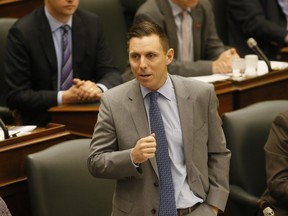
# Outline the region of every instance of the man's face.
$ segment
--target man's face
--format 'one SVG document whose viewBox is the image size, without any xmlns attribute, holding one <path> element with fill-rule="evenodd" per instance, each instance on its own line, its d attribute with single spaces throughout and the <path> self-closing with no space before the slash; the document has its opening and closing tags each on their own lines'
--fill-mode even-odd
<svg viewBox="0 0 288 216">
<path fill-rule="evenodd" d="M 74 13 L 78 7 L 79 3 L 79 0 L 45 0 L 45 4 L 49 12 L 54 18 L 63 23 L 67 21 L 70 16 L 74 14 Z"/>
<path fill-rule="evenodd" d="M 167 78 L 167 65 L 170 64 L 173 59 L 174 53 L 173 49 L 169 49 L 166 53 L 163 49 L 162 45 L 158 36 L 154 34 L 150 36 L 145 36 L 141 38 L 134 38 L 130 39 L 129 44 L 129 59 L 132 71 L 135 77 L 141 85 L 153 91 L 159 89 L 165 82 Z"/>
<path fill-rule="evenodd" d="M 198 0 L 171 0 L 180 7 L 184 9 L 191 8 L 193 8 L 197 6 L 198 2 Z"/>
</svg>

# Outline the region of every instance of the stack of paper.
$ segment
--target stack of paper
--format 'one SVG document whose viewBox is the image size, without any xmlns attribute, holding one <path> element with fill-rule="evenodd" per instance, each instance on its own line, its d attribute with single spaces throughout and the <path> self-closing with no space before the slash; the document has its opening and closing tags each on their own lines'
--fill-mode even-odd
<svg viewBox="0 0 288 216">
<path fill-rule="evenodd" d="M 8 127 L 9 135 L 11 137 L 20 136 L 25 135 L 31 133 L 31 131 L 32 131 L 38 126 L 34 125 L 29 125 L 25 126 L 12 126 Z M 0 128 L 0 140 L 4 140 L 4 134 L 2 128 Z"/>
</svg>

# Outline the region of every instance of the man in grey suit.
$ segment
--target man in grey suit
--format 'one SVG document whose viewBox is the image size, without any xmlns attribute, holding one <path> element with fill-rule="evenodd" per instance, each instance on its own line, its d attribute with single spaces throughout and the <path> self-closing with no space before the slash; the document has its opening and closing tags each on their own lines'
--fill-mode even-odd
<svg viewBox="0 0 288 216">
<path fill-rule="evenodd" d="M 148 96 L 153 92 L 158 92 L 159 96 L 157 102 L 160 108 L 168 144 L 173 182 L 174 195 L 178 215 L 208 216 L 217 215 L 217 211 L 224 211 L 229 192 L 228 175 L 230 156 L 230 152 L 226 147 L 226 143 L 221 126 L 221 120 L 218 114 L 218 102 L 213 85 L 180 76 L 168 74 L 167 67 L 172 61 L 174 56 L 174 50 L 169 48 L 167 36 L 158 25 L 150 22 L 142 22 L 134 25 L 128 33 L 128 43 L 129 59 L 132 71 L 136 78 L 103 93 L 101 100 L 101 105 L 90 148 L 90 154 L 88 160 L 88 168 L 93 176 L 101 178 L 116 179 L 117 184 L 113 200 L 112 216 L 128 215 L 135 216 L 159 215 L 160 195 L 161 186 L 159 176 L 159 164 L 156 160 L 158 147 L 157 137 L 158 133 L 151 132 L 151 122 L 148 114 L 150 105 Z"/>
<path fill-rule="evenodd" d="M 134 23 L 146 20 L 147 21 L 151 21 L 162 27 L 168 37 L 170 46 L 175 50 L 175 57 L 173 61 L 169 66 L 169 73 L 188 77 L 193 76 L 210 75 L 214 73 L 228 73 L 232 72 L 232 59 L 239 57 L 235 49 L 226 47 L 221 40 L 220 40 L 216 31 L 215 21 L 212 7 L 209 0 L 148 0 L 140 6 L 134 18 Z M 191 42 L 189 48 L 193 56 L 189 56 L 188 60 L 182 58 L 181 53 L 182 48 L 181 46 L 182 42 L 181 31 L 182 28 L 186 28 L 191 38 Z M 183 27 L 182 11 L 187 11 L 189 14 L 189 23 Z M 131 79 L 131 72 L 127 71 L 123 74 L 124 81 Z"/>
</svg>

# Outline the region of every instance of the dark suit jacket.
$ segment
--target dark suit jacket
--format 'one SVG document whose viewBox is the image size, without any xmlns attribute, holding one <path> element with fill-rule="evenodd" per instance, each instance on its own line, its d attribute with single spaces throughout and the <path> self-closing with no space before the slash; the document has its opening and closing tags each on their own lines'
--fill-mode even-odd
<svg viewBox="0 0 288 216">
<path fill-rule="evenodd" d="M 207 75 L 212 73 L 212 60 L 214 60 L 226 49 L 218 36 L 216 31 L 214 15 L 210 1 L 206 0 L 200 0 L 197 6 L 191 10 L 191 15 L 193 20 L 193 24 L 192 28 L 193 34 L 194 58 L 195 62 L 187 62 L 183 63 L 177 60 L 178 51 L 179 53 L 177 34 L 177 29 L 170 5 L 167 0 L 149 0 L 142 4 L 135 15 L 135 22 L 146 20 L 153 21 L 163 28 L 168 37 L 170 45 L 175 51 L 175 59 L 169 66 L 169 71 L 171 74 L 175 74 L 183 76 L 192 76 Z"/>
<path fill-rule="evenodd" d="M 284 39 L 287 33 L 286 26 L 287 24 L 286 17 L 283 13 L 279 5 L 277 0 L 227 0 L 227 9 L 229 29 L 229 44 L 235 47 L 239 53 L 240 56 L 244 57 L 244 55 L 253 53 L 254 54 L 252 50 L 248 47 L 246 42 L 249 37 L 253 37 L 257 42 L 259 47 L 260 47 L 270 60 L 279 60 L 279 51 L 284 45 Z"/>
<path fill-rule="evenodd" d="M 7 86 L 7 103 L 10 108 L 20 110 L 22 114 L 24 124 L 46 124 L 50 120 L 47 111 L 50 107 L 57 105 L 57 62 L 52 35 L 49 24 L 44 12 L 44 7 L 42 6 L 21 19 L 11 28 L 8 36 L 7 55 L 5 65 L 5 71 L 6 75 L 5 79 Z M 97 16 L 94 14 L 78 9 L 73 16 L 72 25 L 73 72 L 74 76 L 83 80 L 89 80 L 106 85 L 109 88 L 120 84 L 122 80 L 118 69 L 113 66 L 111 57 L 106 47 L 103 35 L 102 27 Z"/>
<path fill-rule="evenodd" d="M 267 200 L 272 206 L 275 210 L 275 216 L 288 216 L 288 153 L 288 111 L 278 115 L 275 119 L 272 126 L 267 142 L 264 147 L 265 151 L 266 168 L 267 178 L 267 183 L 268 187 L 264 194 L 262 198 Z"/>
<path fill-rule="evenodd" d="M 101 105 L 90 148 L 91 151 L 88 162 L 88 166 L 90 171 L 94 176 L 104 178 L 117 179 L 117 184 L 113 200 L 113 216 L 127 215 L 136 216 L 143 216 L 152 215 L 152 212 L 158 209 L 160 196 L 159 193 L 159 184 L 158 171 L 155 157 L 148 160 L 140 165 L 140 169 L 137 170 L 131 161 L 130 152 L 140 138 L 150 135 L 148 121 L 142 96 L 139 84 L 136 80 L 131 80 L 104 93 L 101 99 Z M 188 183 L 191 189 L 195 194 L 203 199 L 205 203 L 215 206 L 224 211 L 229 192 L 228 174 L 230 158 L 230 152 L 226 147 L 226 143 L 221 124 L 221 120 L 218 114 L 218 102 L 213 85 L 180 76 L 170 75 L 175 91 L 178 106 L 183 138 L 185 162 L 186 166 Z"/>
</svg>

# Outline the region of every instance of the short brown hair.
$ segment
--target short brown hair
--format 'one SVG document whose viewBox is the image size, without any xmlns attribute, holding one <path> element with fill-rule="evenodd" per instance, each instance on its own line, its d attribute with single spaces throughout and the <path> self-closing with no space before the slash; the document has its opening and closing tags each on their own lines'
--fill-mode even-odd
<svg viewBox="0 0 288 216">
<path fill-rule="evenodd" d="M 167 36 L 164 32 L 160 26 L 152 22 L 148 21 L 143 21 L 135 24 L 131 27 L 127 34 L 127 46 L 129 49 L 129 43 L 132 38 L 141 38 L 145 36 L 149 36 L 154 34 L 158 36 L 159 36 L 159 38 L 163 49 L 166 53 L 170 48 Z"/>
</svg>

